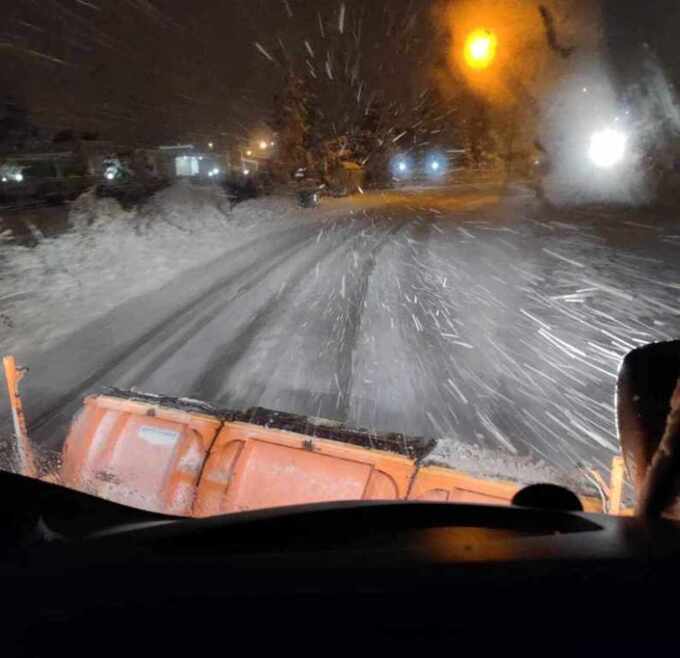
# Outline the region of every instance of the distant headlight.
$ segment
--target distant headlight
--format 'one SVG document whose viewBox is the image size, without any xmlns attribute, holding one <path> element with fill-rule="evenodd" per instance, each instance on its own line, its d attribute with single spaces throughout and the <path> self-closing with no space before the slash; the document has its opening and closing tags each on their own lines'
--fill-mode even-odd
<svg viewBox="0 0 680 658">
<path fill-rule="evenodd" d="M 18 172 L 15 176 L 15 180 L 18 182 L 22 182 L 24 179 L 24 178 L 23 174 L 19 173 Z"/>
<path fill-rule="evenodd" d="M 432 178 L 437 178 L 442 176 L 447 172 L 448 163 L 444 155 L 437 153 L 432 153 L 425 158 L 425 173 Z"/>
<path fill-rule="evenodd" d="M 413 166 L 411 161 L 406 155 L 397 155 L 392 161 L 390 166 L 392 174 L 395 178 L 404 179 L 410 177 L 413 172 Z"/>
</svg>

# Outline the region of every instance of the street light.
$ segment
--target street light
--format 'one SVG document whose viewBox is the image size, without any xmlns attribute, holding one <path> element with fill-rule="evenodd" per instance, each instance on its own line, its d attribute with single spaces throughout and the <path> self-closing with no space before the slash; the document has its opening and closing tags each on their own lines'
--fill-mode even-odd
<svg viewBox="0 0 680 658">
<path fill-rule="evenodd" d="M 209 149 L 213 149 L 214 145 L 214 143 L 213 142 L 209 142 L 208 145 Z"/>
<path fill-rule="evenodd" d="M 262 150 L 266 150 L 268 146 L 268 143 L 265 141 L 263 140 L 259 142 L 259 148 Z"/>
<path fill-rule="evenodd" d="M 466 40 L 464 48 L 464 57 L 467 64 L 470 68 L 477 70 L 482 70 L 488 68 L 495 59 L 498 42 L 496 35 L 489 30 L 480 28 L 470 33 Z"/>
</svg>

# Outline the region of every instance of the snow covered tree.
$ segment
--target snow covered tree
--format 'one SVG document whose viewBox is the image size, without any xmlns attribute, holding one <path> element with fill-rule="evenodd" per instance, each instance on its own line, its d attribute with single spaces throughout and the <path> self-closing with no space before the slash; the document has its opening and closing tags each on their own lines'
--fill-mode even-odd
<svg viewBox="0 0 680 658">
<path fill-rule="evenodd" d="M 429 13 L 425 5 L 365 2 L 341 2 L 332 12 L 316 12 L 313 31 L 301 34 L 299 40 L 288 36 L 286 45 L 278 39 L 279 47 L 271 48 L 285 73 L 281 93 L 275 99 L 271 128 L 279 134 L 280 157 L 281 163 L 300 162 L 321 175 L 337 166 L 339 160 L 350 160 L 367 167 L 379 163 L 374 170 L 389 174 L 385 164 L 391 152 L 402 147 L 415 134 L 415 141 L 445 140 L 445 132 L 427 122 L 447 113 L 440 110 L 428 112 L 421 93 L 432 88 L 430 57 L 432 40 L 429 36 Z"/>
<path fill-rule="evenodd" d="M 274 105 L 270 126 L 277 135 L 278 149 L 278 159 L 273 165 L 274 174 L 280 178 L 287 179 L 297 168 L 310 166 L 309 150 L 312 140 L 311 132 L 313 115 L 311 94 L 303 78 L 290 71 L 286 77 L 284 87 L 281 93 L 274 97 Z"/>
</svg>

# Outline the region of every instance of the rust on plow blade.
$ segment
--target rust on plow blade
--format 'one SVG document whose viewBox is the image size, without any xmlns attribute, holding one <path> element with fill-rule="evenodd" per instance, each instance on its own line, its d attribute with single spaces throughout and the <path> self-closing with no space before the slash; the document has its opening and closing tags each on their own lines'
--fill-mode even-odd
<svg viewBox="0 0 680 658">
<path fill-rule="evenodd" d="M 198 517 L 287 505 L 348 500 L 408 500 L 481 503 L 510 505 L 513 495 L 527 483 L 477 478 L 442 466 L 424 466 L 422 460 L 436 447 L 436 440 L 348 429 L 340 423 L 256 408 L 241 412 L 221 410 L 203 402 L 109 389 L 107 394 L 87 397 L 73 423 L 64 446 L 61 472 L 53 476 L 63 484 L 117 502 L 162 513 Z M 580 497 L 586 511 L 603 511 L 600 499 Z"/>
</svg>

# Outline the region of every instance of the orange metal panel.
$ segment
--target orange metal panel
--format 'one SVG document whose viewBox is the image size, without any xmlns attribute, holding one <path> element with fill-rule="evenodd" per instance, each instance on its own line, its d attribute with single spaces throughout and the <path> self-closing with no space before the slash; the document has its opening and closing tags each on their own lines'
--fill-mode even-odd
<svg viewBox="0 0 680 658">
<path fill-rule="evenodd" d="M 418 470 L 408 497 L 411 500 L 434 501 L 446 501 L 456 503 L 466 503 L 504 505 L 510 505 L 514 494 L 525 485 L 501 480 L 487 480 L 473 477 L 464 473 L 450 469 L 439 467 L 426 467 Z M 584 511 L 598 513 L 604 511 L 601 500 L 588 496 L 580 496 Z"/>
<path fill-rule="evenodd" d="M 405 498 L 416 465 L 407 458 L 382 451 L 370 450 L 329 440 L 313 438 L 289 432 L 242 423 L 226 423 L 219 433 L 207 462 L 200 482 L 194 510 L 194 515 L 199 516 L 314 502 L 369 499 L 392 500 Z"/>
<path fill-rule="evenodd" d="M 621 514 L 623 492 L 624 476 L 624 461 L 622 456 L 618 455 L 612 459 L 611 476 L 611 481 L 609 501 L 609 512 L 614 515 Z"/>
<path fill-rule="evenodd" d="M 585 512 L 596 513 L 605 513 L 605 511 L 602 500 L 594 497 L 588 496 L 579 496 Z"/>
<path fill-rule="evenodd" d="M 521 485 L 503 481 L 478 479 L 454 470 L 438 467 L 417 468 L 413 460 L 391 453 L 241 422 L 224 423 L 219 419 L 196 411 L 189 412 L 145 402 L 107 396 L 89 397 L 74 422 L 64 448 L 62 478 L 63 484 L 124 504 L 174 515 L 207 516 L 239 511 L 316 502 L 347 500 L 424 500 L 508 505 Z M 601 511 L 601 504 L 596 499 L 582 498 L 586 511 Z"/>
<path fill-rule="evenodd" d="M 460 472 L 440 467 L 426 467 L 419 469 L 408 496 L 409 500 L 434 501 L 445 501 L 459 503 L 474 503 L 504 505 L 509 505 L 514 495 L 522 486 L 509 482 L 477 479 Z"/>
<path fill-rule="evenodd" d="M 221 425 L 219 420 L 211 417 L 119 398 L 100 396 L 86 399 L 83 409 L 74 421 L 64 447 L 62 474 L 64 484 L 124 504 L 169 514 L 190 515 L 199 477 L 210 447 Z"/>
<path fill-rule="evenodd" d="M 29 477 L 37 477 L 38 471 L 35 459 L 26 428 L 26 421 L 22 402 L 19 391 L 19 384 L 25 373 L 25 369 L 18 367 L 14 356 L 5 356 L 3 360 L 3 364 L 11 409 L 16 443 L 16 450 L 19 463 L 19 472 Z"/>
</svg>

